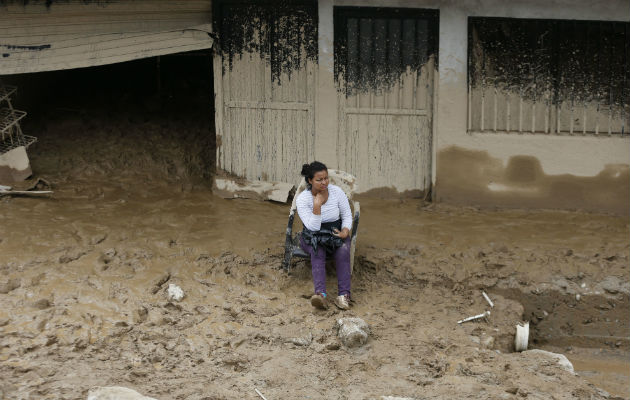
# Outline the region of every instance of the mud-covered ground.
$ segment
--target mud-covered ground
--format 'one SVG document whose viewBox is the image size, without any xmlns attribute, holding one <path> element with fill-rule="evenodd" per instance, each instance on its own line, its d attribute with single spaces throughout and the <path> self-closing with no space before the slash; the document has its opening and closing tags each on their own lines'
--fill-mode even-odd
<svg viewBox="0 0 630 400">
<path fill-rule="evenodd" d="M 158 399 L 256 399 L 255 387 L 269 399 L 367 399 L 394 396 L 415 398 L 538 399 L 581 399 L 628 398 L 629 258 L 628 218 L 570 212 L 477 209 L 424 204 L 417 200 L 360 199 L 362 212 L 353 282 L 353 309 L 315 311 L 307 300 L 313 290 L 307 263 L 296 263 L 290 274 L 279 269 L 289 206 L 265 202 L 220 199 L 212 195 L 207 174 L 212 155 L 205 152 L 204 139 L 209 132 L 203 120 L 180 120 L 149 114 L 116 120 L 104 113 L 78 119 L 70 110 L 36 125 L 40 142 L 29 149 L 35 175 L 49 180 L 55 192 L 50 198 L 0 197 L 0 398 L 84 398 L 93 386 L 126 386 Z M 574 361 L 578 376 L 561 369 L 541 355 L 511 352 L 516 322 L 531 320 L 531 347 L 561 351 Z M 340 345 L 333 328 L 337 319 L 348 315 L 363 318 L 372 329 L 366 346 L 349 350 Z M 458 325 L 458 320 L 489 308 L 480 291 L 485 290 L 496 303 L 488 320 Z M 186 297 L 179 303 L 168 302 L 165 292 L 170 282 L 182 287 Z M 331 269 L 328 293 L 336 295 L 335 275 Z M 589 382 L 606 389 L 610 396 Z"/>
</svg>

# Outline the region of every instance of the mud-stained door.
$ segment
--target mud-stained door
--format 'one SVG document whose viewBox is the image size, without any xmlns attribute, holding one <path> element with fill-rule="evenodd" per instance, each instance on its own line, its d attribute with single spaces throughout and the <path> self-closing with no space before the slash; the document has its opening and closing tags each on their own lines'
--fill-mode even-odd
<svg viewBox="0 0 630 400">
<path fill-rule="evenodd" d="M 433 112 L 433 86 L 435 70 L 437 63 L 437 36 L 438 12 L 433 10 L 384 8 L 335 7 L 335 70 L 340 98 L 338 152 L 339 166 L 357 176 L 362 191 L 382 187 L 392 187 L 399 191 L 429 191 L 431 183 L 431 147 Z"/>
<path fill-rule="evenodd" d="M 219 3 L 214 15 L 219 15 L 219 43 L 220 49 L 215 57 L 215 100 L 217 107 L 217 164 L 220 169 L 251 180 L 283 181 L 293 183 L 298 179 L 302 163 L 312 156 L 314 141 L 314 82 L 317 51 L 317 6 L 316 2 L 292 1 L 279 3 L 258 1 L 242 2 L 227 1 Z"/>
</svg>

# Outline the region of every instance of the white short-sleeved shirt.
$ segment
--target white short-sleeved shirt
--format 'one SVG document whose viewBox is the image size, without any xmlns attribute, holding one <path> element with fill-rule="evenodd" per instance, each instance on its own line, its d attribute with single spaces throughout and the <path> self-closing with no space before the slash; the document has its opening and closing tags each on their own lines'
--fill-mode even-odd
<svg viewBox="0 0 630 400">
<path fill-rule="evenodd" d="M 328 188 L 329 195 L 328 200 L 321 207 L 321 215 L 317 215 L 313 214 L 313 196 L 310 190 L 305 190 L 299 194 L 296 203 L 298 214 L 304 226 L 311 231 L 319 231 L 322 223 L 329 222 L 333 222 L 341 218 L 342 222 L 342 228 L 352 229 L 352 215 L 348 199 L 346 195 L 342 189 L 335 185 L 329 183 Z"/>
</svg>

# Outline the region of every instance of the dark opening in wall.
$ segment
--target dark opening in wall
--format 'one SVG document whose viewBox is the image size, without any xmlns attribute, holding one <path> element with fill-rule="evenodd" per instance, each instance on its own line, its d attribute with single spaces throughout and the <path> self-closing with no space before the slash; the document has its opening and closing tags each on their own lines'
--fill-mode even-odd
<svg viewBox="0 0 630 400">
<path fill-rule="evenodd" d="M 83 178 L 97 176 L 135 175 L 163 181 L 207 180 L 214 170 L 215 156 L 214 109 L 212 53 L 208 50 L 170 55 L 96 67 L 6 76 L 2 77 L 3 82 L 19 87 L 13 107 L 29 112 L 22 124 L 24 133 L 38 138 L 38 142 L 28 149 L 34 175 Z"/>
<path fill-rule="evenodd" d="M 477 130 L 558 133 L 627 134 L 630 120 L 630 23 L 621 22 L 525 19 L 470 17 L 469 22 L 468 78 L 470 91 L 470 130 Z"/>
</svg>

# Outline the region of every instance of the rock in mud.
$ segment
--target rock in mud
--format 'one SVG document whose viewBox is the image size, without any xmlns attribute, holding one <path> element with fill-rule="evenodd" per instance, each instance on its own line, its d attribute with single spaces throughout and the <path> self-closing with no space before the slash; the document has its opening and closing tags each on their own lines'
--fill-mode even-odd
<svg viewBox="0 0 630 400">
<path fill-rule="evenodd" d="M 184 296 L 184 293 L 182 289 L 178 286 L 174 284 L 169 284 L 167 291 L 167 297 L 169 301 L 174 301 L 178 302 L 182 300 Z"/>
<path fill-rule="evenodd" d="M 489 349 L 493 349 L 494 347 L 495 340 L 493 336 L 485 336 L 481 338 L 481 344 L 483 348 Z"/>
<path fill-rule="evenodd" d="M 527 355 L 535 355 L 544 357 L 553 361 L 557 363 L 560 368 L 565 370 L 573 374 L 575 374 L 573 365 L 563 354 L 555 353 L 543 350 L 537 349 L 529 350 L 523 352 L 522 354 Z"/>
<path fill-rule="evenodd" d="M 291 343 L 298 346 L 308 346 L 312 343 L 313 339 L 313 337 L 312 333 L 309 333 L 309 334 L 303 337 L 297 337 L 288 339 L 287 342 Z"/>
<path fill-rule="evenodd" d="M 364 345 L 367 341 L 370 331 L 369 325 L 365 321 L 360 318 L 343 318 L 338 320 L 337 321 L 336 326 L 338 335 L 342 343 L 349 348 L 358 347 Z"/>
<path fill-rule="evenodd" d="M 145 396 L 131 389 L 123 387 L 115 386 L 110 387 L 98 387 L 91 389 L 88 393 L 87 400 L 157 400 L 157 399 L 150 397 Z"/>
<path fill-rule="evenodd" d="M 140 324 L 146 321 L 148 317 L 148 309 L 143 306 L 133 311 L 133 320 L 135 324 Z"/>
<path fill-rule="evenodd" d="M 21 284 L 20 280 L 16 278 L 17 279 L 11 279 L 8 281 L 4 283 L 0 283 L 0 294 L 6 294 L 20 287 L 22 285 Z"/>
<path fill-rule="evenodd" d="M 35 301 L 32 305 L 33 307 L 41 310 L 49 308 L 51 306 L 51 302 L 47 299 L 44 299 L 46 298 Z"/>
</svg>

